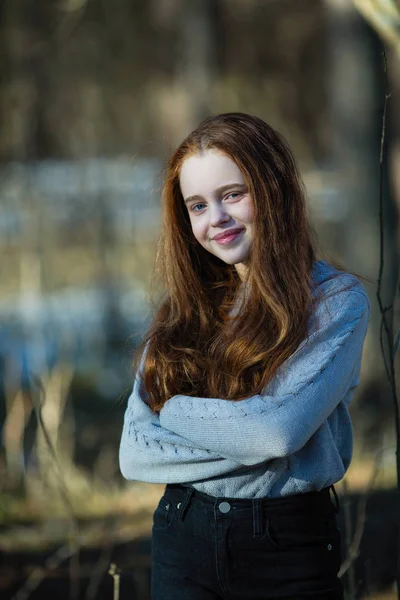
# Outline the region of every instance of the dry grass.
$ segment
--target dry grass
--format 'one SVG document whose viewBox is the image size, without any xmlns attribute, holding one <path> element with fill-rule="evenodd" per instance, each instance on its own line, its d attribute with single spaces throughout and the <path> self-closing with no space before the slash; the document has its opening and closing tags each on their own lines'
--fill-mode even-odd
<svg viewBox="0 0 400 600">
<path fill-rule="evenodd" d="M 63 547 L 73 535 L 72 542 L 81 548 L 94 548 L 111 547 L 122 542 L 131 542 L 150 535 L 153 513 L 164 490 L 165 485 L 137 482 L 127 483 L 121 487 L 115 486 L 107 486 L 99 478 L 93 477 L 71 465 L 62 470 L 73 514 L 69 513 L 55 482 L 45 484 L 39 477 L 28 474 L 26 478 L 26 495 L 22 497 L 3 495 L 0 499 L 0 508 L 5 526 L 0 532 L 0 549 L 5 552 L 45 551 L 50 548 Z M 343 493 L 344 481 L 349 491 L 361 492 L 367 488 L 374 468 L 374 461 L 354 459 L 343 481 L 335 485 L 339 495 Z M 395 465 L 390 459 L 379 472 L 373 488 L 390 488 L 396 485 Z M 389 592 L 372 594 L 364 597 L 360 600 L 397 600 L 397 594 L 394 589 Z M 71 529 L 71 516 L 79 526 Z"/>
<path fill-rule="evenodd" d="M 97 544 L 106 533 L 107 527 L 116 542 L 133 539 L 150 534 L 153 513 L 164 490 L 164 484 L 152 484 L 137 482 L 128 483 L 120 488 L 116 486 L 107 486 L 96 479 L 91 479 L 85 472 L 70 466 L 63 474 L 73 512 L 73 517 L 79 521 L 79 529 L 82 534 L 82 543 L 89 545 Z M 44 484 L 40 478 L 28 475 L 26 480 L 27 492 L 24 497 L 3 494 L 0 506 L 4 528 L 0 535 L 0 548 L 4 550 L 12 550 L 43 547 L 64 541 L 68 533 L 71 516 L 55 483 L 50 486 Z M 343 482 L 347 483 L 348 490 L 362 492 L 367 487 L 374 465 L 372 459 L 368 461 L 354 460 L 343 480 L 335 485 L 339 495 L 343 493 Z M 374 488 L 390 488 L 396 485 L 395 465 L 380 469 Z"/>
<path fill-rule="evenodd" d="M 344 482 L 347 484 L 349 491 L 362 492 L 367 486 L 372 473 L 374 469 L 374 459 L 363 459 L 355 458 L 352 462 L 345 476 L 342 481 L 334 485 L 338 492 L 341 493 L 344 486 Z M 389 489 L 397 486 L 396 474 L 395 453 L 382 462 L 377 475 L 375 484 L 375 488 L 384 489 Z"/>
<path fill-rule="evenodd" d="M 398 597 L 396 592 L 394 590 L 393 592 L 381 593 L 376 594 L 368 596 L 364 596 L 361 600 L 397 600 Z"/>
</svg>

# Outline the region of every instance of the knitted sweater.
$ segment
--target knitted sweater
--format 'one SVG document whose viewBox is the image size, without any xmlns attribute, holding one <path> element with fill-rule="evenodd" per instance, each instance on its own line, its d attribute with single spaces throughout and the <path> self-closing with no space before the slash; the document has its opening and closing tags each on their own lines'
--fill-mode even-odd
<svg viewBox="0 0 400 600">
<path fill-rule="evenodd" d="M 322 489 L 342 479 L 351 461 L 353 446 L 353 431 L 348 408 L 359 381 L 362 353 L 370 315 L 370 303 L 365 287 L 353 276 L 342 271 L 338 277 L 328 280 L 336 270 L 324 260 L 314 262 L 312 274 L 323 291 L 323 296 L 309 320 L 309 338 L 302 341 L 296 350 L 280 367 L 264 391 L 241 401 L 176 395 L 169 399 L 157 415 L 145 402 L 146 394 L 138 370 L 125 414 L 119 454 L 121 472 L 126 479 L 160 483 L 181 483 L 215 497 L 240 498 L 278 497 Z M 349 291 L 343 289 L 355 283 Z"/>
</svg>

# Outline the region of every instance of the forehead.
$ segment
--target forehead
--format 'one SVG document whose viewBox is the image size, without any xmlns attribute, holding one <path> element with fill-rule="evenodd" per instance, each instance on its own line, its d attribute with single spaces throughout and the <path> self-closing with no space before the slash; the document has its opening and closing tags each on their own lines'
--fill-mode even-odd
<svg viewBox="0 0 400 600">
<path fill-rule="evenodd" d="M 180 186 L 183 197 L 186 198 L 192 195 L 200 195 L 205 196 L 212 193 L 216 189 L 224 185 L 231 183 L 244 183 L 244 179 L 240 170 L 236 164 L 230 157 L 223 153 L 215 150 L 208 150 L 202 153 L 190 156 L 183 161 L 180 173 Z"/>
</svg>

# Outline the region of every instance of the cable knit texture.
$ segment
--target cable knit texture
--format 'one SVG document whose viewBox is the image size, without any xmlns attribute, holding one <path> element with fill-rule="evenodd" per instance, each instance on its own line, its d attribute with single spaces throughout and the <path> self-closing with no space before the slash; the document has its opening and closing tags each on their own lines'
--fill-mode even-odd
<svg viewBox="0 0 400 600">
<path fill-rule="evenodd" d="M 163 483 L 183 483 L 212 496 L 231 498 L 277 497 L 321 489 L 339 481 L 344 475 L 351 461 L 353 446 L 353 432 L 348 408 L 359 380 L 363 346 L 369 322 L 370 304 L 365 287 L 350 274 L 341 273 L 339 277 L 327 280 L 336 270 L 325 261 L 315 261 L 312 275 L 322 287 L 324 297 L 309 320 L 309 340 L 304 340 L 297 349 L 281 366 L 263 393 L 235 402 L 217 398 L 205 398 L 177 395 L 168 400 L 157 416 L 145 402 L 146 394 L 138 371 L 125 415 L 120 448 L 120 468 L 126 479 Z M 355 283 L 351 290 L 343 289 Z"/>
</svg>

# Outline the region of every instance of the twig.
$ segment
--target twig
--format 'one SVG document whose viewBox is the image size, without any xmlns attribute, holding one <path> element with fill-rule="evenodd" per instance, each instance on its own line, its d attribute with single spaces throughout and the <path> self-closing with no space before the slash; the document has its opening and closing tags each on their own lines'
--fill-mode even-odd
<svg viewBox="0 0 400 600">
<path fill-rule="evenodd" d="M 383 345 L 383 336 L 381 333 L 381 347 L 384 360 L 392 393 L 395 417 L 396 449 L 397 488 L 400 495 L 400 413 L 399 404 L 397 396 L 394 363 L 394 348 L 392 330 L 393 329 L 387 321 L 386 311 L 383 307 L 381 295 L 381 286 L 384 264 L 384 237 L 383 204 L 384 160 L 384 155 L 386 136 L 387 105 L 390 94 L 388 88 L 387 59 L 385 49 L 383 46 L 384 87 L 385 95 L 382 122 L 380 153 L 380 182 L 379 205 L 380 239 L 380 261 L 377 290 L 377 297 L 382 317 L 382 324 L 386 335 L 389 358 L 389 363 L 387 366 Z M 400 525 L 398 531 L 397 565 L 396 574 L 397 590 L 398 600 L 400 600 Z"/>
<path fill-rule="evenodd" d="M 341 567 L 338 574 L 338 577 L 342 577 L 348 570 L 348 600 L 355 600 L 355 568 L 353 563 L 355 558 L 349 561 L 350 549 L 352 545 L 352 541 L 353 534 L 351 512 L 351 504 L 349 492 L 346 480 L 344 480 L 343 483 L 345 497 L 342 503 L 343 504 L 344 526 L 344 540 L 346 551 L 346 563 L 342 563 Z M 343 568 L 345 564 L 347 568 Z"/>
<path fill-rule="evenodd" d="M 108 573 L 113 577 L 114 583 L 113 600 L 119 600 L 120 590 L 120 571 L 115 563 L 111 563 L 110 566 Z"/>
<path fill-rule="evenodd" d="M 38 390 L 39 401 L 32 393 L 32 399 L 35 413 L 38 423 L 42 430 L 47 447 L 56 467 L 55 471 L 59 484 L 59 491 L 69 516 L 70 526 L 70 537 L 69 541 L 71 554 L 70 569 L 70 600 L 76 600 L 79 598 L 80 577 L 79 570 L 79 529 L 75 518 L 74 511 L 63 476 L 61 466 L 58 461 L 57 455 L 49 434 L 44 423 L 41 412 L 42 406 L 44 400 L 40 401 L 40 396 L 45 397 L 45 391 L 40 379 L 33 374 L 30 374 L 32 382 L 36 383 Z"/>
<path fill-rule="evenodd" d="M 95 600 L 96 598 L 98 589 L 100 585 L 103 574 L 107 572 L 107 567 L 109 566 L 114 544 L 104 544 L 100 557 L 92 571 L 92 575 L 89 582 L 85 598 L 85 600 Z M 103 542 L 114 538 L 116 521 L 113 518 L 110 524 L 110 529 L 106 528 L 104 531 Z"/>
<path fill-rule="evenodd" d="M 354 534 L 351 543 L 347 548 L 347 555 L 340 568 L 338 577 L 342 577 L 352 566 L 353 563 L 359 555 L 359 549 L 366 522 L 366 509 L 367 501 L 375 482 L 377 475 L 378 475 L 383 452 L 388 450 L 388 448 L 384 448 L 379 450 L 376 454 L 374 462 L 374 467 L 372 473 L 365 489 L 358 503 L 356 525 Z"/>
<path fill-rule="evenodd" d="M 353 0 L 355 5 L 368 23 L 376 30 L 379 35 L 399 53 L 400 49 L 400 42 L 398 32 L 400 17 L 400 8 L 398 0 Z"/>
<path fill-rule="evenodd" d="M 95 600 L 103 575 L 106 571 L 109 565 L 112 554 L 113 549 L 113 545 L 108 545 L 103 548 L 100 558 L 96 564 L 93 569 L 91 578 L 86 593 L 85 600 Z"/>
<path fill-rule="evenodd" d="M 12 600 L 26 600 L 34 591 L 46 577 L 49 571 L 56 569 L 63 561 L 71 557 L 74 551 L 70 545 L 65 545 L 60 548 L 44 562 L 44 566 L 40 566 L 33 570 L 21 587 L 11 599 Z"/>
</svg>

